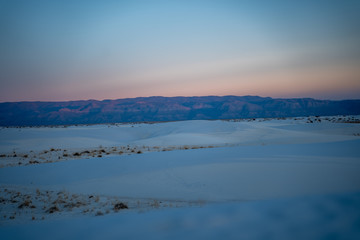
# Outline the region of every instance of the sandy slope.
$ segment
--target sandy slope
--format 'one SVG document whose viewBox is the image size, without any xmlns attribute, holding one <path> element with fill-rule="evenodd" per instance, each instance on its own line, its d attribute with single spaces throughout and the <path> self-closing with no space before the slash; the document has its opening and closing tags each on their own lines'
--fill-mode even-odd
<svg viewBox="0 0 360 240">
<path fill-rule="evenodd" d="M 293 239 L 297 240 L 308 239 L 314 240 L 323 239 L 339 239 L 356 240 L 360 238 L 360 230 L 359 226 L 360 216 L 360 193 L 351 194 L 317 196 L 267 201 L 257 201 L 237 203 L 209 204 L 202 207 L 169 208 L 141 213 L 126 211 L 97 217 L 79 216 L 64 219 L 41 221 L 34 221 L 19 225 L 19 224 L 0 226 L 0 233 L 3 239 L 85 239 L 89 240 L 104 239 L 223 239 L 241 239 L 284 240 Z"/>
<path fill-rule="evenodd" d="M 354 150 L 360 145 L 360 139 L 333 143 L 292 144 L 286 145 L 285 150 L 283 145 L 255 146 L 245 146 L 190 150 L 186 151 L 182 150 L 163 152 L 157 152 L 125 156 L 110 156 L 106 157 L 37 165 L 26 167 L 16 167 L 0 169 L 0 180 L 2 184 L 10 185 L 33 186 L 45 189 L 66 190 L 77 193 L 111 195 L 134 198 L 150 198 L 184 200 L 224 201 L 237 200 L 247 200 L 320 193 L 329 193 L 360 190 L 360 153 Z"/>
<path fill-rule="evenodd" d="M 356 124 L 341 123 L 345 121 L 353 121 L 359 118 L 358 117 L 306 118 L 279 120 L 259 119 L 255 121 L 250 120 L 236 121 L 190 121 L 149 124 L 126 124 L 58 127 L 48 128 L 41 127 L 37 128 L 0 128 L 0 167 L 59 161 L 92 157 L 97 157 L 108 154 L 127 154 L 178 149 L 202 147 L 212 147 L 258 145 L 314 143 L 340 141 L 356 139 L 360 132 Z M 321 123 L 317 122 L 322 119 Z"/>
<path fill-rule="evenodd" d="M 130 209 L 119 212 L 128 212 L 173 206 L 184 206 L 235 202 L 240 205 L 243 201 L 278 199 L 289 197 L 299 198 L 312 195 L 341 194 L 353 199 L 351 192 L 360 192 L 360 125 L 322 120 L 314 123 L 307 123 L 308 119 L 288 119 L 284 120 L 252 121 L 192 121 L 149 124 L 121 125 L 101 125 L 60 128 L 9 128 L 0 130 L 1 141 L 0 148 L 3 156 L 0 161 L 6 162 L 0 170 L 1 223 L 11 232 L 11 223 L 26 227 L 30 219 L 68 219 L 72 216 L 103 215 L 109 220 L 113 218 L 115 204 L 121 202 L 128 205 Z M 7 163 L 32 160 L 20 156 L 28 153 L 32 159 L 55 160 L 59 161 L 46 164 L 34 164 L 12 167 Z M 73 157 L 72 153 L 92 149 L 105 149 L 109 153 L 96 154 L 92 157 L 88 154 Z M 51 215 L 48 210 L 55 205 L 60 209 Z M 126 149 L 142 149 L 141 155 Z M 58 159 L 65 149 L 69 157 Z M 21 204 L 29 200 L 29 206 L 19 208 Z M 215 210 L 211 207 L 214 212 L 224 214 L 223 210 Z M 123 153 L 119 155 L 119 149 L 125 149 Z M 12 158 L 13 150 L 18 156 Z M 190 212 L 189 208 L 184 208 L 184 212 Z M 52 148 L 60 150 L 49 151 Z"/>
</svg>

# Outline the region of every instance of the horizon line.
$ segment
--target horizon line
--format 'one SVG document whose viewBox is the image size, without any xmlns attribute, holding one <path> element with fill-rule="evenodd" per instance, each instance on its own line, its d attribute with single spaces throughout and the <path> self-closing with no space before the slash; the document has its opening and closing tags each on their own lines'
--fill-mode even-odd
<svg viewBox="0 0 360 240">
<path fill-rule="evenodd" d="M 203 95 L 201 96 L 150 96 L 142 97 L 144 96 L 133 97 L 117 98 L 113 99 L 109 99 L 105 98 L 101 100 L 97 99 L 89 99 L 67 100 L 33 100 L 11 101 L 0 101 L 0 104 L 5 103 L 40 103 L 38 102 L 47 103 L 72 102 L 89 101 L 99 101 L 97 102 L 109 101 L 124 100 L 128 99 L 147 98 L 191 98 L 212 97 L 221 97 L 219 98 L 228 97 L 254 97 L 276 99 L 308 99 L 326 101 L 337 101 L 356 100 L 360 100 L 360 98 L 337 99 L 324 99 L 309 97 L 273 97 L 267 96 L 265 97 L 257 95 Z"/>
</svg>

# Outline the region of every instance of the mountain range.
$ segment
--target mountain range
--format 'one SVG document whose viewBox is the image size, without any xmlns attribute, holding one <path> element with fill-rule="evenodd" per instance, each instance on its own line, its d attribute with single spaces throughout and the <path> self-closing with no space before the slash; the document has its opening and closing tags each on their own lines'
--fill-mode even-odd
<svg viewBox="0 0 360 240">
<path fill-rule="evenodd" d="M 351 115 L 356 115 L 360 114 L 360 100 L 343 100 L 339 101 L 323 100 L 319 100 L 308 98 L 281 99 L 267 97 L 249 96 L 204 96 L 200 97 L 143 97 L 101 101 L 95 100 L 70 101 L 62 102 L 10 102 L 0 103 L 0 126 L 29 126 L 52 125 L 93 124 L 105 123 L 171 121 L 204 119 L 224 119 L 289 117 L 312 116 Z"/>
</svg>

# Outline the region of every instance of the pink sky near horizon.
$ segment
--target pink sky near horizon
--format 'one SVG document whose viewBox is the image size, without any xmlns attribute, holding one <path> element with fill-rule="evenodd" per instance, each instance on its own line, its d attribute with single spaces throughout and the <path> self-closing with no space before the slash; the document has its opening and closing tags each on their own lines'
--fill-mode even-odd
<svg viewBox="0 0 360 240">
<path fill-rule="evenodd" d="M 0 39 L 0 102 L 29 101 L 61 101 L 94 99 L 98 100 L 156 96 L 170 96 L 245 95 L 254 95 L 277 98 L 299 98 L 306 97 L 335 100 L 346 99 L 360 99 L 360 16 L 360 3 L 355 1 L 337 2 L 316 2 L 308 0 L 297 2 L 280 1 L 276 3 L 263 0 L 235 2 L 230 0 L 186 1 L 125 1 L 81 2 L 63 1 L 56 3 L 41 1 L 37 4 L 20 0 L 18 4 L 8 1 L 0 5 Z"/>
<path fill-rule="evenodd" d="M 16 89 L 9 95 L 2 94 L 0 98 L 0 102 L 31 101 L 63 101 L 95 99 L 96 100 L 159 96 L 169 97 L 178 96 L 202 96 L 215 95 L 219 96 L 232 95 L 242 96 L 247 95 L 253 95 L 265 97 L 280 98 L 309 98 L 334 100 L 351 99 L 360 99 L 360 85 L 358 80 L 360 76 L 358 72 L 343 72 L 343 76 L 337 70 L 331 71 L 325 72 L 320 72 L 296 73 L 290 74 L 285 71 L 268 74 L 260 74 L 251 76 L 246 80 L 242 80 L 235 77 L 231 78 L 215 78 L 207 80 L 203 79 L 195 81 L 188 81 L 172 83 L 170 82 L 148 82 L 137 84 L 124 84 L 121 82 L 106 85 L 79 83 L 48 87 L 43 85 L 36 89 L 29 92 L 28 90 L 30 86 L 25 85 Z M 338 81 L 339 77 L 343 81 Z M 14 96 L 13 92 L 18 92 Z"/>
<path fill-rule="evenodd" d="M 244 61 L 232 63 L 228 61 L 224 63 L 214 63 L 202 64 L 196 68 L 192 66 L 182 66 L 171 69 L 152 69 L 148 72 L 120 77 L 128 80 L 119 79 L 115 73 L 105 75 L 106 80 L 98 81 L 102 76 L 84 74 L 85 78 L 72 81 L 45 82 L 30 92 L 28 90 L 31 86 L 31 82 L 15 89 L 7 97 L 6 93 L 0 96 L 0 101 L 62 101 L 96 99 L 96 100 L 159 96 L 171 97 L 176 96 L 199 96 L 216 95 L 220 96 L 231 95 L 241 96 L 246 95 L 253 95 L 277 98 L 299 98 L 308 97 L 319 99 L 339 100 L 344 99 L 360 99 L 360 71 L 355 64 L 327 66 L 283 67 L 282 62 L 275 64 L 276 59 L 270 58 L 245 63 Z M 17 90 L 16 96 L 11 94 Z M 261 72 L 258 68 L 264 68 Z"/>
</svg>

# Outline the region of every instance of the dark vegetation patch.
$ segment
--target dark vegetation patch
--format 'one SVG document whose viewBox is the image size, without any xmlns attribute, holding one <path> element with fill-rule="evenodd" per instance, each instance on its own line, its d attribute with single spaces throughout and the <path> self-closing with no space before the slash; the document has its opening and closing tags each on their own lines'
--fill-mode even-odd
<svg viewBox="0 0 360 240">
<path fill-rule="evenodd" d="M 211 145 L 197 146 L 167 146 L 163 147 L 157 146 L 122 146 L 104 147 L 100 146 L 95 149 L 88 149 L 80 151 L 76 151 L 66 150 L 51 148 L 49 151 L 47 150 L 39 152 L 30 151 L 29 153 L 24 154 L 20 154 L 21 158 L 15 151 L 12 155 L 1 154 L 0 158 L 12 157 L 17 158 L 17 161 L 10 161 L 4 165 L 0 163 L 0 167 L 4 167 L 20 165 L 25 165 L 23 166 L 34 164 L 48 163 L 57 162 L 61 161 L 74 159 L 96 157 L 101 158 L 105 155 L 142 154 L 146 152 L 182 150 L 194 149 L 205 148 L 211 148 L 216 147 Z M 26 162 L 25 159 L 29 159 Z"/>
<path fill-rule="evenodd" d="M 66 191 L 56 191 L 25 189 L 10 188 L 2 187 L 0 190 L 0 224 L 5 221 L 14 221 L 12 220 L 25 221 L 34 220 L 39 221 L 50 218 L 53 219 L 65 214 L 66 216 L 79 215 L 101 216 L 107 214 L 121 212 L 125 210 L 147 211 L 160 208 L 169 207 L 176 207 L 196 205 L 201 206 L 205 203 L 198 201 L 193 202 L 177 201 L 166 201 L 154 199 L 137 199 L 122 199 L 115 196 L 107 196 L 79 194 L 71 194 Z"/>
<path fill-rule="evenodd" d="M 121 202 L 120 203 L 116 203 L 114 206 L 114 211 L 118 211 L 122 209 L 128 209 L 128 206 L 125 204 Z"/>
</svg>

